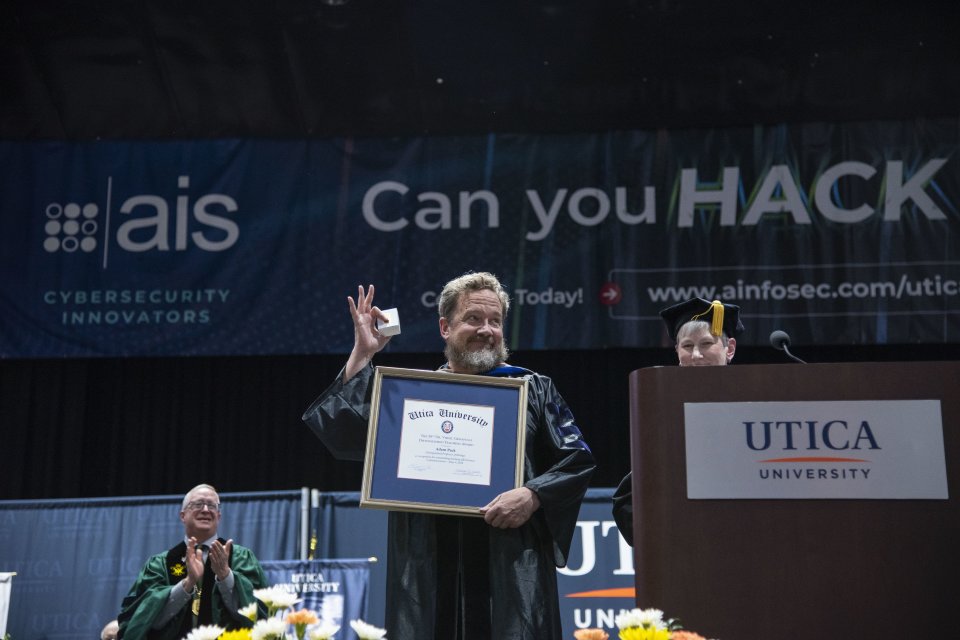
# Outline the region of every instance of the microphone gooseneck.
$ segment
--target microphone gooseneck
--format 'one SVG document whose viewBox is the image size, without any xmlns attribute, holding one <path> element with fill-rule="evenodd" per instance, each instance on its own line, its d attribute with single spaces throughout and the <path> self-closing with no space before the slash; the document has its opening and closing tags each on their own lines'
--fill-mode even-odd
<svg viewBox="0 0 960 640">
<path fill-rule="evenodd" d="M 802 364 L 806 364 L 805 362 L 791 353 L 789 349 L 790 342 L 790 338 L 788 334 L 781 330 L 775 330 L 770 335 L 770 343 L 775 349 L 783 351 L 788 357 L 797 362 Z"/>
<path fill-rule="evenodd" d="M 771 346 L 778 350 L 783 350 L 790 345 L 790 339 L 788 334 L 781 330 L 776 330 L 771 333 L 769 338 Z"/>
</svg>

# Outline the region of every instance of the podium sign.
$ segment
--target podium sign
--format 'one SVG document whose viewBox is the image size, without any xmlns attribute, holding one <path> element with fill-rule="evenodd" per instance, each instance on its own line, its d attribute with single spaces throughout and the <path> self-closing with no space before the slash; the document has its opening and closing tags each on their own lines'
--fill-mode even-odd
<svg viewBox="0 0 960 640">
<path fill-rule="evenodd" d="M 692 499 L 948 499 L 940 404 L 939 400 L 884 400 L 876 401 L 739 402 L 719 403 L 684 403 L 687 479 L 687 496 Z"/>
</svg>

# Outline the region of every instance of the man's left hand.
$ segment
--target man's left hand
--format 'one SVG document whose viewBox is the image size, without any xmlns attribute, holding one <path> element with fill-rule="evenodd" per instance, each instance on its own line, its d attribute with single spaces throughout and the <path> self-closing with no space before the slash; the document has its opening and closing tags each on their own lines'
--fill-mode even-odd
<svg viewBox="0 0 960 640">
<path fill-rule="evenodd" d="M 527 522 L 540 505 L 540 500 L 535 492 L 525 487 L 520 487 L 500 494 L 487 505 L 480 510 L 486 523 L 494 527 L 503 529 L 520 527 Z"/>
<path fill-rule="evenodd" d="M 219 540 L 215 540 L 209 551 L 209 555 L 210 565 L 216 576 L 219 581 L 225 580 L 229 574 L 230 570 L 229 562 L 230 552 L 232 548 L 232 538 L 225 545 L 221 544 Z"/>
</svg>

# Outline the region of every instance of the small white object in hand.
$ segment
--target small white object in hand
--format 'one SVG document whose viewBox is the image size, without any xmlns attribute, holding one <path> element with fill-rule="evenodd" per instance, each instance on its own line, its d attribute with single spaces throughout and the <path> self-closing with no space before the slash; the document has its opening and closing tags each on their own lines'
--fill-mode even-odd
<svg viewBox="0 0 960 640">
<path fill-rule="evenodd" d="M 377 328 L 380 334 L 386 336 L 392 336 L 401 333 L 398 310 L 397 308 L 392 308 L 381 311 L 389 318 L 387 322 L 377 319 Z"/>
</svg>

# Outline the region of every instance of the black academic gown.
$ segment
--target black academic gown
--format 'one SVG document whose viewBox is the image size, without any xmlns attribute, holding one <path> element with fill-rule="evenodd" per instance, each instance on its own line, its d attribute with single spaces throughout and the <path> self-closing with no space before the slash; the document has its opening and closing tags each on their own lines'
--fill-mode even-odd
<svg viewBox="0 0 960 640">
<path fill-rule="evenodd" d="M 528 380 L 528 398 L 524 485 L 537 493 L 542 505 L 528 522 L 516 529 L 497 529 L 476 518 L 391 511 L 389 515 L 386 612 L 385 626 L 390 637 L 399 640 L 549 640 L 562 638 L 555 567 L 565 566 L 581 503 L 596 464 L 573 419 L 573 415 L 549 378 L 514 366 L 498 373 Z M 374 368 L 369 365 L 343 385 L 342 375 L 305 411 L 303 419 L 338 459 L 363 460 Z"/>
<path fill-rule="evenodd" d="M 612 512 L 619 530 L 621 534 L 629 545 L 633 547 L 633 516 L 632 493 L 632 472 L 629 472 L 621 481 L 613 496 L 613 503 Z"/>
</svg>

